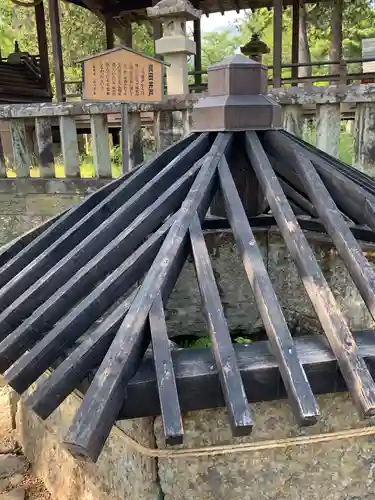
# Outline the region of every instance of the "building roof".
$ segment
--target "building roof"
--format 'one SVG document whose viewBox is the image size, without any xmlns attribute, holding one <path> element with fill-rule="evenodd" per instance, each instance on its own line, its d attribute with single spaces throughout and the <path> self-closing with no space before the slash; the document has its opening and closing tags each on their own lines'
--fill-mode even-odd
<svg viewBox="0 0 375 500">
<path fill-rule="evenodd" d="M 204 14 L 209 14 L 219 12 L 223 12 L 234 10 L 251 9 L 263 7 L 273 7 L 273 0 L 197 0 L 192 3 L 198 8 L 202 10 Z M 111 16 L 118 16 L 122 13 L 133 12 L 142 17 L 147 17 L 146 8 L 153 5 L 152 0 L 96 0 L 94 3 L 101 12 Z M 85 0 L 66 0 L 69 2 L 86 8 Z M 284 0 L 284 5 L 290 5 L 294 2 L 291 0 Z M 309 3 L 317 3 L 317 1 L 331 1 L 329 0 L 316 0 Z"/>
<path fill-rule="evenodd" d="M 24 393 L 51 367 L 49 375 L 43 378 L 24 402 L 42 418 L 47 418 L 75 388 L 86 393 L 63 442 L 75 457 L 96 461 L 116 419 L 162 415 L 166 442 L 174 445 L 183 441 L 182 412 L 225 405 L 234 437 L 251 433 L 253 424 L 250 402 L 287 396 L 296 420 L 300 425 L 313 425 L 320 417 L 314 394 L 347 389 L 362 416 L 375 415 L 375 363 L 363 360 L 375 361 L 374 333 L 353 335 L 305 235 L 306 229 L 330 238 L 372 315 L 375 319 L 375 274 L 358 240 L 375 243 L 375 180 L 279 129 L 260 130 L 252 129 L 233 132 L 201 132 L 191 134 L 134 171 L 110 183 L 45 226 L 19 239 L 0 253 L 0 371 L 17 393 Z M 231 229 L 245 272 L 240 279 L 249 281 L 269 342 L 254 342 L 248 346 L 233 346 L 218 285 L 204 235 L 205 230 Z M 293 339 L 254 234 L 255 228 L 276 226 L 291 255 L 325 336 Z M 213 349 L 171 351 L 167 328 L 168 299 L 187 260 L 193 261 Z M 219 70 L 209 72 L 209 91 L 239 92 L 236 64 L 228 78 L 228 65 L 224 63 L 221 76 L 230 86 L 211 85 Z"/>
<path fill-rule="evenodd" d="M 165 63 L 159 59 L 152 57 L 134 50 L 133 49 L 123 45 L 121 45 L 92 55 L 90 55 L 76 61 L 76 63 L 80 63 L 103 56 L 104 55 L 123 50 L 130 52 L 137 55 L 142 56 L 142 57 L 164 65 Z"/>
</svg>

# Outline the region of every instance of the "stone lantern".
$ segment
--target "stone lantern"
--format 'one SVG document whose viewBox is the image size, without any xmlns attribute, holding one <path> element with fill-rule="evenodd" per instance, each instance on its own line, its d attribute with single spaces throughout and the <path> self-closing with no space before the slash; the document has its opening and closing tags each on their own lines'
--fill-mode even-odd
<svg viewBox="0 0 375 500">
<path fill-rule="evenodd" d="M 241 53 L 253 60 L 261 63 L 263 55 L 270 53 L 270 50 L 266 43 L 261 40 L 258 33 L 254 33 L 251 38 L 249 42 L 240 48 Z"/>
<path fill-rule="evenodd" d="M 163 55 L 167 68 L 167 95 L 185 95 L 189 93 L 188 80 L 188 56 L 196 54 L 196 46 L 195 42 L 189 39 L 186 32 L 186 22 L 196 20 L 201 17 L 201 11 L 194 8 L 190 2 L 186 0 L 162 0 L 153 7 L 147 8 L 147 14 L 150 19 L 155 19 L 163 23 L 163 37 L 155 42 L 155 50 L 158 55 Z"/>
</svg>

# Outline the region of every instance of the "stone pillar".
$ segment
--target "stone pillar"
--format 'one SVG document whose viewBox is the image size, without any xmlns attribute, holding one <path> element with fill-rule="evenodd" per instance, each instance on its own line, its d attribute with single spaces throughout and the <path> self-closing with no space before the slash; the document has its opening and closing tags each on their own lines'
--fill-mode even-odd
<svg viewBox="0 0 375 500">
<path fill-rule="evenodd" d="M 316 138 L 316 144 L 318 148 L 335 157 L 338 158 L 339 154 L 339 140 L 341 119 L 340 108 L 340 104 L 329 104 L 317 105 L 317 115 Z"/>
<path fill-rule="evenodd" d="M 167 66 L 167 95 L 186 95 L 189 93 L 188 80 L 188 69 L 187 56 L 196 54 L 196 43 L 188 38 L 186 32 L 186 21 L 201 19 L 201 11 L 196 9 L 186 0 L 162 0 L 153 7 L 148 8 L 147 11 L 149 18 L 158 20 L 162 22 L 164 29 L 163 37 L 155 41 L 155 48 L 156 54 L 164 56 L 164 60 Z"/>
<path fill-rule="evenodd" d="M 302 137 L 302 124 L 303 110 L 301 105 L 288 105 L 283 107 L 283 128 L 287 131 L 298 137 Z"/>
<path fill-rule="evenodd" d="M 353 165 L 360 170 L 373 177 L 375 177 L 375 103 L 358 103 L 356 108 L 355 123 L 355 130 L 354 135 L 355 139 Z"/>
</svg>

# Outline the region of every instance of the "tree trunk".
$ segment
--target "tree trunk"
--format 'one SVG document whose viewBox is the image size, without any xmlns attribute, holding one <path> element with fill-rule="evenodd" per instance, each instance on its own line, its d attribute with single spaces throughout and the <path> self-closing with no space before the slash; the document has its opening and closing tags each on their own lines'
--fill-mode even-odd
<svg viewBox="0 0 375 500">
<path fill-rule="evenodd" d="M 299 22 L 299 53 L 298 57 L 299 63 L 311 63 L 311 58 L 310 49 L 308 41 L 307 28 L 308 30 L 307 15 L 306 8 L 304 3 L 300 3 Z M 308 77 L 312 75 L 312 67 L 300 67 L 298 73 L 298 77 Z"/>
</svg>

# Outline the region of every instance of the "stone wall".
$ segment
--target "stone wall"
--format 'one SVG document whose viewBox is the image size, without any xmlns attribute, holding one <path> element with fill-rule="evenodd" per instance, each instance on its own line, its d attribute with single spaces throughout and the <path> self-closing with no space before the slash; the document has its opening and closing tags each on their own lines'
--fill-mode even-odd
<svg viewBox="0 0 375 500">
<path fill-rule="evenodd" d="M 85 179 L 74 180 L 70 179 L 0 179 L 0 245 L 3 245 L 51 217 L 79 202 L 86 196 L 100 187 L 106 181 Z"/>
</svg>

